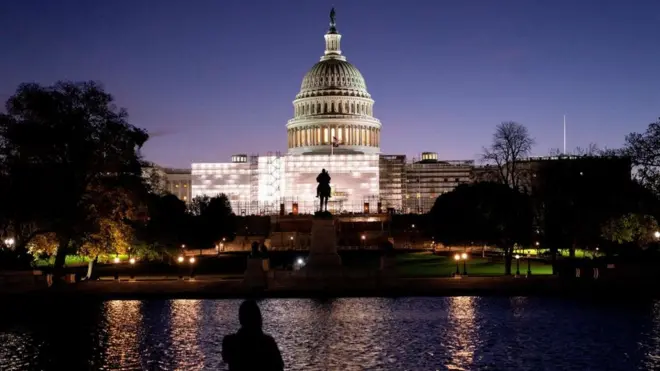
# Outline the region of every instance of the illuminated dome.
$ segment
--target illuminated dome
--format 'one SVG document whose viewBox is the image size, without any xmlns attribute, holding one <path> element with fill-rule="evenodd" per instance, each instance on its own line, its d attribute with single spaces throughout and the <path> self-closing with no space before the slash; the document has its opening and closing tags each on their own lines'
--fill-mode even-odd
<svg viewBox="0 0 660 371">
<path fill-rule="evenodd" d="M 344 60 L 336 58 L 330 58 L 321 61 L 314 65 L 311 69 L 305 76 L 302 83 L 300 92 L 296 98 L 298 99 L 306 97 L 329 95 L 353 96 L 370 98 L 363 76 L 356 67 Z"/>
<path fill-rule="evenodd" d="M 325 52 L 320 61 L 314 65 L 304 77 L 299 91 L 294 102 L 294 118 L 287 122 L 288 142 L 288 150 L 290 154 L 318 154 L 334 152 L 339 153 L 356 153 L 375 154 L 380 153 L 380 134 L 381 124 L 373 115 L 374 102 L 367 90 L 365 81 L 359 70 L 347 61 L 340 48 L 341 35 L 336 31 L 334 7 L 330 16 L 330 28 L 325 35 Z"/>
</svg>

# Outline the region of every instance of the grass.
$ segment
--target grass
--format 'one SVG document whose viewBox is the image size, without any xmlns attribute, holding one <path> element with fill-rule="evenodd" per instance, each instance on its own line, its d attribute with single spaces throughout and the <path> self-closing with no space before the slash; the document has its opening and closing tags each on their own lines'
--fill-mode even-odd
<svg viewBox="0 0 660 371">
<path fill-rule="evenodd" d="M 65 259 L 65 266 L 70 267 L 80 266 L 87 265 L 91 259 L 85 256 L 71 255 L 67 255 Z M 39 259 L 34 262 L 37 267 L 45 267 L 52 266 L 56 257 L 52 256 L 47 259 Z M 101 263 L 110 263 L 117 256 L 113 254 L 109 255 L 100 256 L 98 260 Z M 125 262 L 129 260 L 128 255 L 119 255 L 120 261 Z"/>
<path fill-rule="evenodd" d="M 396 255 L 396 266 L 400 275 L 406 277 L 448 277 L 456 272 L 456 263 L 452 256 L 435 255 L 428 252 L 401 252 Z M 113 275 L 119 270 L 121 274 L 133 272 L 139 275 L 178 275 L 180 271 L 188 272 L 189 266 L 171 265 L 167 263 L 140 261 L 134 266 L 128 265 L 128 255 L 119 256 L 121 264 L 116 265 L 112 263 L 115 255 L 99 257 L 100 264 L 97 268 L 97 272 L 102 275 Z M 199 258 L 194 270 L 199 274 L 242 274 L 245 268 L 247 254 L 224 254 L 219 257 L 210 256 Z M 380 252 L 374 251 L 349 251 L 341 253 L 343 265 L 350 269 L 377 269 L 380 263 Z M 504 274 L 504 261 L 490 261 L 479 256 L 472 256 L 467 262 L 467 271 L 469 276 L 498 276 Z M 271 267 L 281 269 L 291 264 L 300 257 L 306 258 L 306 254 L 298 252 L 271 252 Z M 67 256 L 66 265 L 70 270 L 84 274 L 89 258 L 77 256 Z M 532 275 L 547 275 L 552 273 L 552 266 L 540 260 L 532 260 L 531 265 Z M 37 261 L 39 267 L 52 266 L 54 258 Z M 520 262 L 520 272 L 524 275 L 527 271 L 527 260 L 523 258 Z M 515 273 L 516 265 L 514 260 L 511 273 Z M 463 273 L 463 262 L 459 266 L 459 271 Z"/>
<path fill-rule="evenodd" d="M 402 276 L 417 277 L 450 276 L 456 272 L 456 262 L 451 257 L 435 255 L 423 252 L 425 253 L 410 253 L 397 255 L 396 259 L 397 269 Z M 504 263 L 491 261 L 480 257 L 472 257 L 467 262 L 466 266 L 468 275 L 477 276 L 492 276 L 503 275 L 505 270 Z M 545 275 L 552 274 L 552 267 L 544 262 L 535 260 L 531 260 L 531 267 L 532 274 L 539 275 Z M 527 263 L 526 259 L 521 259 L 520 264 L 520 273 L 524 275 L 527 271 Z M 515 273 L 516 267 L 516 262 L 514 261 L 512 267 L 512 273 Z M 463 263 L 459 262 L 459 271 L 463 273 Z"/>
</svg>

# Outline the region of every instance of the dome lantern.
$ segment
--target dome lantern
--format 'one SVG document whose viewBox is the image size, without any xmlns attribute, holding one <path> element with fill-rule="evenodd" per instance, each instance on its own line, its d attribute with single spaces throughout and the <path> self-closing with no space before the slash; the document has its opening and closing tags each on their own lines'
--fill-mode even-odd
<svg viewBox="0 0 660 371">
<path fill-rule="evenodd" d="M 336 27 L 335 10 L 333 6 L 330 13 L 330 27 L 328 31 L 324 37 L 326 46 L 324 55 L 321 59 L 321 61 L 332 59 L 338 59 L 343 61 L 347 60 L 342 54 L 340 47 L 341 35 L 337 31 Z"/>
</svg>

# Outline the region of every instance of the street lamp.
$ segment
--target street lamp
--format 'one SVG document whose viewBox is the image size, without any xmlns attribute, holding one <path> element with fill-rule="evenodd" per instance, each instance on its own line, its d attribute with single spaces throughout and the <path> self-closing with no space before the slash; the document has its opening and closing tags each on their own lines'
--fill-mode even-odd
<svg viewBox="0 0 660 371">
<path fill-rule="evenodd" d="M 459 264 L 460 258 L 461 260 L 461 255 L 457 253 L 457 254 L 454 255 L 454 258 L 456 262 L 456 269 L 455 276 L 460 276 Z"/>
<path fill-rule="evenodd" d="M 184 261 L 185 260 L 183 256 L 178 256 L 177 261 L 177 262 L 179 265 L 179 270 L 178 268 L 179 274 L 179 279 L 182 280 L 183 280 L 183 270 L 181 267 L 181 265 Z"/>
<path fill-rule="evenodd" d="M 655 231 L 654 233 L 654 237 L 657 239 L 660 239 L 660 231 Z M 13 242 L 13 239 L 12 240 Z"/>
<path fill-rule="evenodd" d="M 4 244 L 9 248 L 10 248 L 14 245 L 15 241 L 13 237 L 12 239 L 11 237 L 4 240 Z"/>
<path fill-rule="evenodd" d="M 131 274 L 130 279 L 133 280 L 135 279 L 135 269 L 133 268 L 131 268 Z M 136 262 L 136 260 L 135 258 L 131 258 L 130 257 L 129 262 L 131 265 L 132 266 L 134 266 Z"/>
<path fill-rule="evenodd" d="M 194 257 L 192 257 L 189 259 L 190 267 L 190 278 L 193 279 L 194 279 L 195 275 L 194 267 L 195 261 L 196 261 Z"/>
<path fill-rule="evenodd" d="M 527 269 L 527 275 L 528 277 L 531 276 L 532 272 L 531 271 L 531 257 L 529 254 L 527 257 L 528 266 Z"/>
<path fill-rule="evenodd" d="M 467 253 L 463 253 L 461 254 L 461 258 L 463 261 L 463 275 L 467 276 L 466 263 L 466 262 L 468 258 L 469 257 Z"/>
<path fill-rule="evenodd" d="M 119 265 L 120 261 L 119 257 L 115 257 L 113 260 L 113 261 L 115 265 L 115 269 L 114 280 L 117 281 L 119 280 L 118 263 Z"/>
<path fill-rule="evenodd" d="M 361 235 L 361 243 L 363 248 L 364 248 L 366 239 L 366 236 L 365 235 Z"/>
<path fill-rule="evenodd" d="M 517 263 L 516 276 L 519 276 L 520 274 L 519 267 L 519 263 L 520 255 L 516 254 L 515 257 Z"/>
</svg>

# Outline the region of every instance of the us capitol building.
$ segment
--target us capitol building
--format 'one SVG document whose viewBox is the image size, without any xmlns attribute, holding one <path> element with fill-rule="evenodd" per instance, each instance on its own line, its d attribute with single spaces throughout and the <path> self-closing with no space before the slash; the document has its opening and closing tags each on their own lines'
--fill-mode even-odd
<svg viewBox="0 0 660 371">
<path fill-rule="evenodd" d="M 337 32 L 334 9 L 330 16 L 330 26 L 325 36 L 325 53 L 303 78 L 300 90 L 293 102 L 293 117 L 286 123 L 287 153 L 269 153 L 265 155 L 234 154 L 228 163 L 193 163 L 189 183 L 181 179 L 181 170 L 167 171 L 177 174 L 177 178 L 170 181 L 168 175 L 168 187 L 175 194 L 185 187 L 191 190 L 184 200 L 203 195 L 227 194 L 236 214 L 313 213 L 318 206 L 316 175 L 325 167 L 332 177 L 332 194 L 328 206 L 335 213 L 367 213 L 391 211 L 402 212 L 427 212 L 439 194 L 449 191 L 459 184 L 470 181 L 472 161 L 438 161 L 436 153 L 427 152 L 409 163 L 404 155 L 382 155 L 380 145 L 382 124 L 374 115 L 374 103 L 361 72 L 348 61 L 341 49 L 341 35 Z"/>
</svg>

